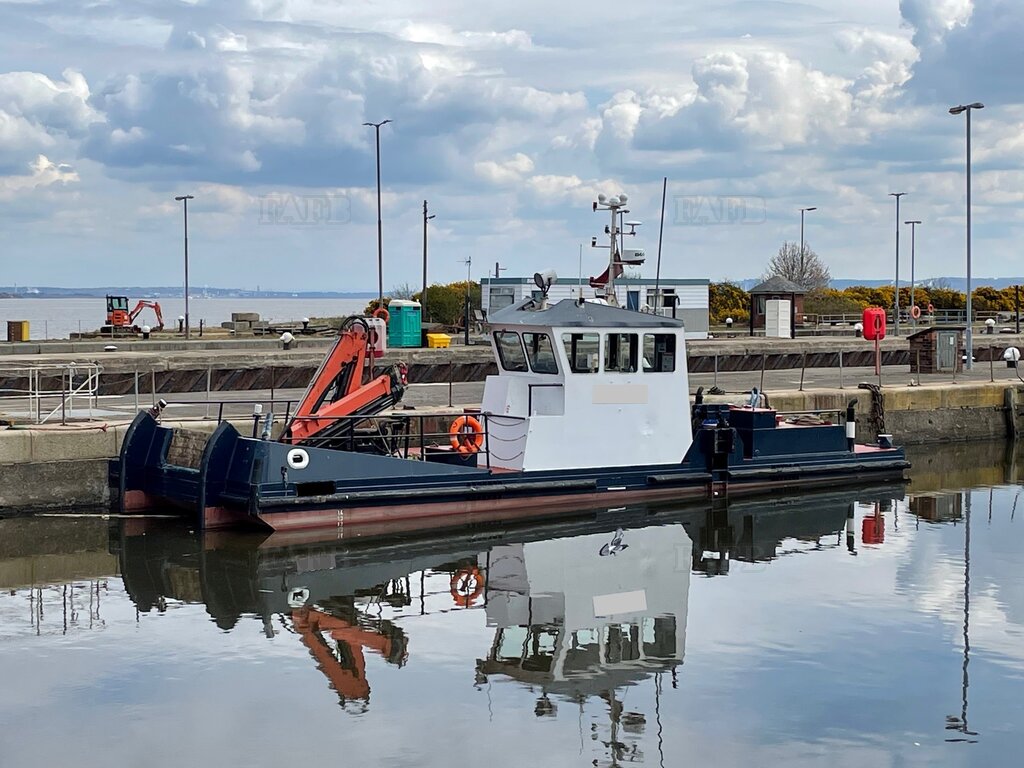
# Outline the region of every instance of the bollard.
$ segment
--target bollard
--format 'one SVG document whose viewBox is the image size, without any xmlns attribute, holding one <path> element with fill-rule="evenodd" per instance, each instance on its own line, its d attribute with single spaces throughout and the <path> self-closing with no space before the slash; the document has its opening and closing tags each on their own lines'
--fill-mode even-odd
<svg viewBox="0 0 1024 768">
<path fill-rule="evenodd" d="M 147 325 L 143 325 L 141 328 L 141 332 L 143 340 L 150 340 L 151 328 Z"/>
<path fill-rule="evenodd" d="M 203 335 L 205 324 L 205 319 L 200 319 L 199 324 L 199 337 L 202 337 Z"/>
<path fill-rule="evenodd" d="M 294 336 L 289 332 L 285 331 L 280 337 L 283 349 L 287 350 L 291 349 L 291 346 L 294 341 Z"/>
<path fill-rule="evenodd" d="M 848 449 L 852 452 L 855 450 L 856 424 L 855 407 L 858 401 L 856 398 L 848 402 L 846 416 L 846 422 L 845 429 Z"/>
<path fill-rule="evenodd" d="M 178 333 L 184 333 L 184 329 L 185 317 L 180 315 L 178 318 Z"/>
</svg>

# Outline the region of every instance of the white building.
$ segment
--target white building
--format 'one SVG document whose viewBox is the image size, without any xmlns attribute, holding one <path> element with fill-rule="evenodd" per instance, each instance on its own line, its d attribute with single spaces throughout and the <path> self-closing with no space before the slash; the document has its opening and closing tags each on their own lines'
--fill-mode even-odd
<svg viewBox="0 0 1024 768">
<path fill-rule="evenodd" d="M 709 279 L 695 279 L 662 278 L 658 283 L 659 291 L 663 298 L 659 314 L 676 317 L 684 322 L 686 339 L 706 339 L 709 327 Z M 532 277 L 486 277 L 481 280 L 483 310 L 485 315 L 532 296 L 539 299 L 541 294 Z M 621 277 L 615 280 L 615 293 L 621 307 L 636 310 L 655 303 L 655 280 L 651 278 L 629 278 Z M 567 298 L 578 298 L 581 294 L 588 299 L 595 298 L 595 290 L 589 286 L 588 278 L 574 278 L 558 278 L 549 291 L 549 302 L 554 303 Z"/>
</svg>

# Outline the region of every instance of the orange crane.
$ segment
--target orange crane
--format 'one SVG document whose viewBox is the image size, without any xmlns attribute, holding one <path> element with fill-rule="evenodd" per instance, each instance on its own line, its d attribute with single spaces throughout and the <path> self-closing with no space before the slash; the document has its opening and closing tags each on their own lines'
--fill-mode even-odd
<svg viewBox="0 0 1024 768">
<path fill-rule="evenodd" d="M 407 370 L 404 364 L 399 364 L 375 376 L 372 368 L 374 333 L 362 318 L 354 317 L 344 322 L 339 338 L 320 366 L 282 434 L 281 441 L 293 444 L 309 444 L 317 447 L 344 448 L 349 447 L 359 417 L 369 417 L 395 405 L 400 401 L 407 385 Z"/>
<path fill-rule="evenodd" d="M 132 329 L 138 331 L 135 321 L 143 309 L 147 307 L 153 309 L 156 316 L 157 323 L 153 330 L 163 330 L 164 325 L 161 308 L 158 302 L 139 300 L 134 309 L 128 311 L 129 301 L 126 296 L 115 296 L 107 295 L 106 300 L 106 306 L 107 310 L 106 325 L 116 329 Z"/>
</svg>

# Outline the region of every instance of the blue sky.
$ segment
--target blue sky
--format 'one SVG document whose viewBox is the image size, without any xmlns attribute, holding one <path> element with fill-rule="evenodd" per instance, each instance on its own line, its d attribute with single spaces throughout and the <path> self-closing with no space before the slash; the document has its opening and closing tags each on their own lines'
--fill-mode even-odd
<svg viewBox="0 0 1024 768">
<path fill-rule="evenodd" d="M 859 2 L 585 2 L 490 4 L 452 0 L 377 3 L 298 0 L 222 0 L 218 2 L 0 0 L 0 285 L 174 284 L 181 281 L 181 212 L 172 197 L 190 192 L 191 282 L 196 285 L 371 291 L 377 284 L 373 131 L 360 124 L 391 117 L 383 132 L 385 287 L 420 282 L 423 199 L 431 205 L 431 280 L 464 277 L 469 256 L 475 278 L 499 262 L 515 275 L 548 268 L 575 275 L 580 244 L 601 233 L 605 220 L 589 210 L 598 192 L 630 194 L 631 217 L 645 222 L 635 244 L 655 254 L 662 176 L 670 178 L 662 273 L 675 277 L 744 278 L 758 275 L 782 241 L 799 239 L 799 207 L 818 206 L 807 218 L 807 241 L 826 259 L 834 277 L 879 279 L 893 276 L 895 218 L 890 191 L 905 191 L 900 218 L 918 219 L 917 276 L 962 275 L 964 258 L 964 120 L 947 115 L 950 104 L 983 100 L 987 108 L 974 116 L 974 274 L 996 276 L 1020 275 L 1023 94 L 1015 80 L 1024 69 L 1024 6 L 1010 0 L 863 0 Z M 584 248 L 584 272 L 598 274 L 602 252 Z M 909 235 L 905 232 L 901 278 L 909 278 Z"/>
</svg>

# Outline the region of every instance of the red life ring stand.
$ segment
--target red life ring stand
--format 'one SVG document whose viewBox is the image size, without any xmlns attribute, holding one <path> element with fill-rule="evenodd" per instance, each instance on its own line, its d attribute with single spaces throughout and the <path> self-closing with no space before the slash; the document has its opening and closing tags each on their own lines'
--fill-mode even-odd
<svg viewBox="0 0 1024 768">
<path fill-rule="evenodd" d="M 919 319 L 921 315 L 921 311 L 919 306 L 913 305 L 910 310 L 910 314 L 913 319 Z"/>
<path fill-rule="evenodd" d="M 450 441 L 452 448 L 463 454 L 478 453 L 483 446 L 483 428 L 481 422 L 472 415 L 463 415 L 454 420 L 449 428 Z"/>
<path fill-rule="evenodd" d="M 456 605 L 463 607 L 470 607 L 483 592 L 484 588 L 484 580 L 478 568 L 473 566 L 461 568 L 452 574 L 450 582 L 450 593 Z"/>
<path fill-rule="evenodd" d="M 372 316 L 378 318 L 382 318 L 386 324 L 389 323 L 390 315 L 388 310 L 384 307 L 379 307 L 373 311 Z"/>
<path fill-rule="evenodd" d="M 929 315 L 933 315 L 935 310 L 933 303 L 929 303 L 927 307 L 927 310 Z"/>
</svg>

